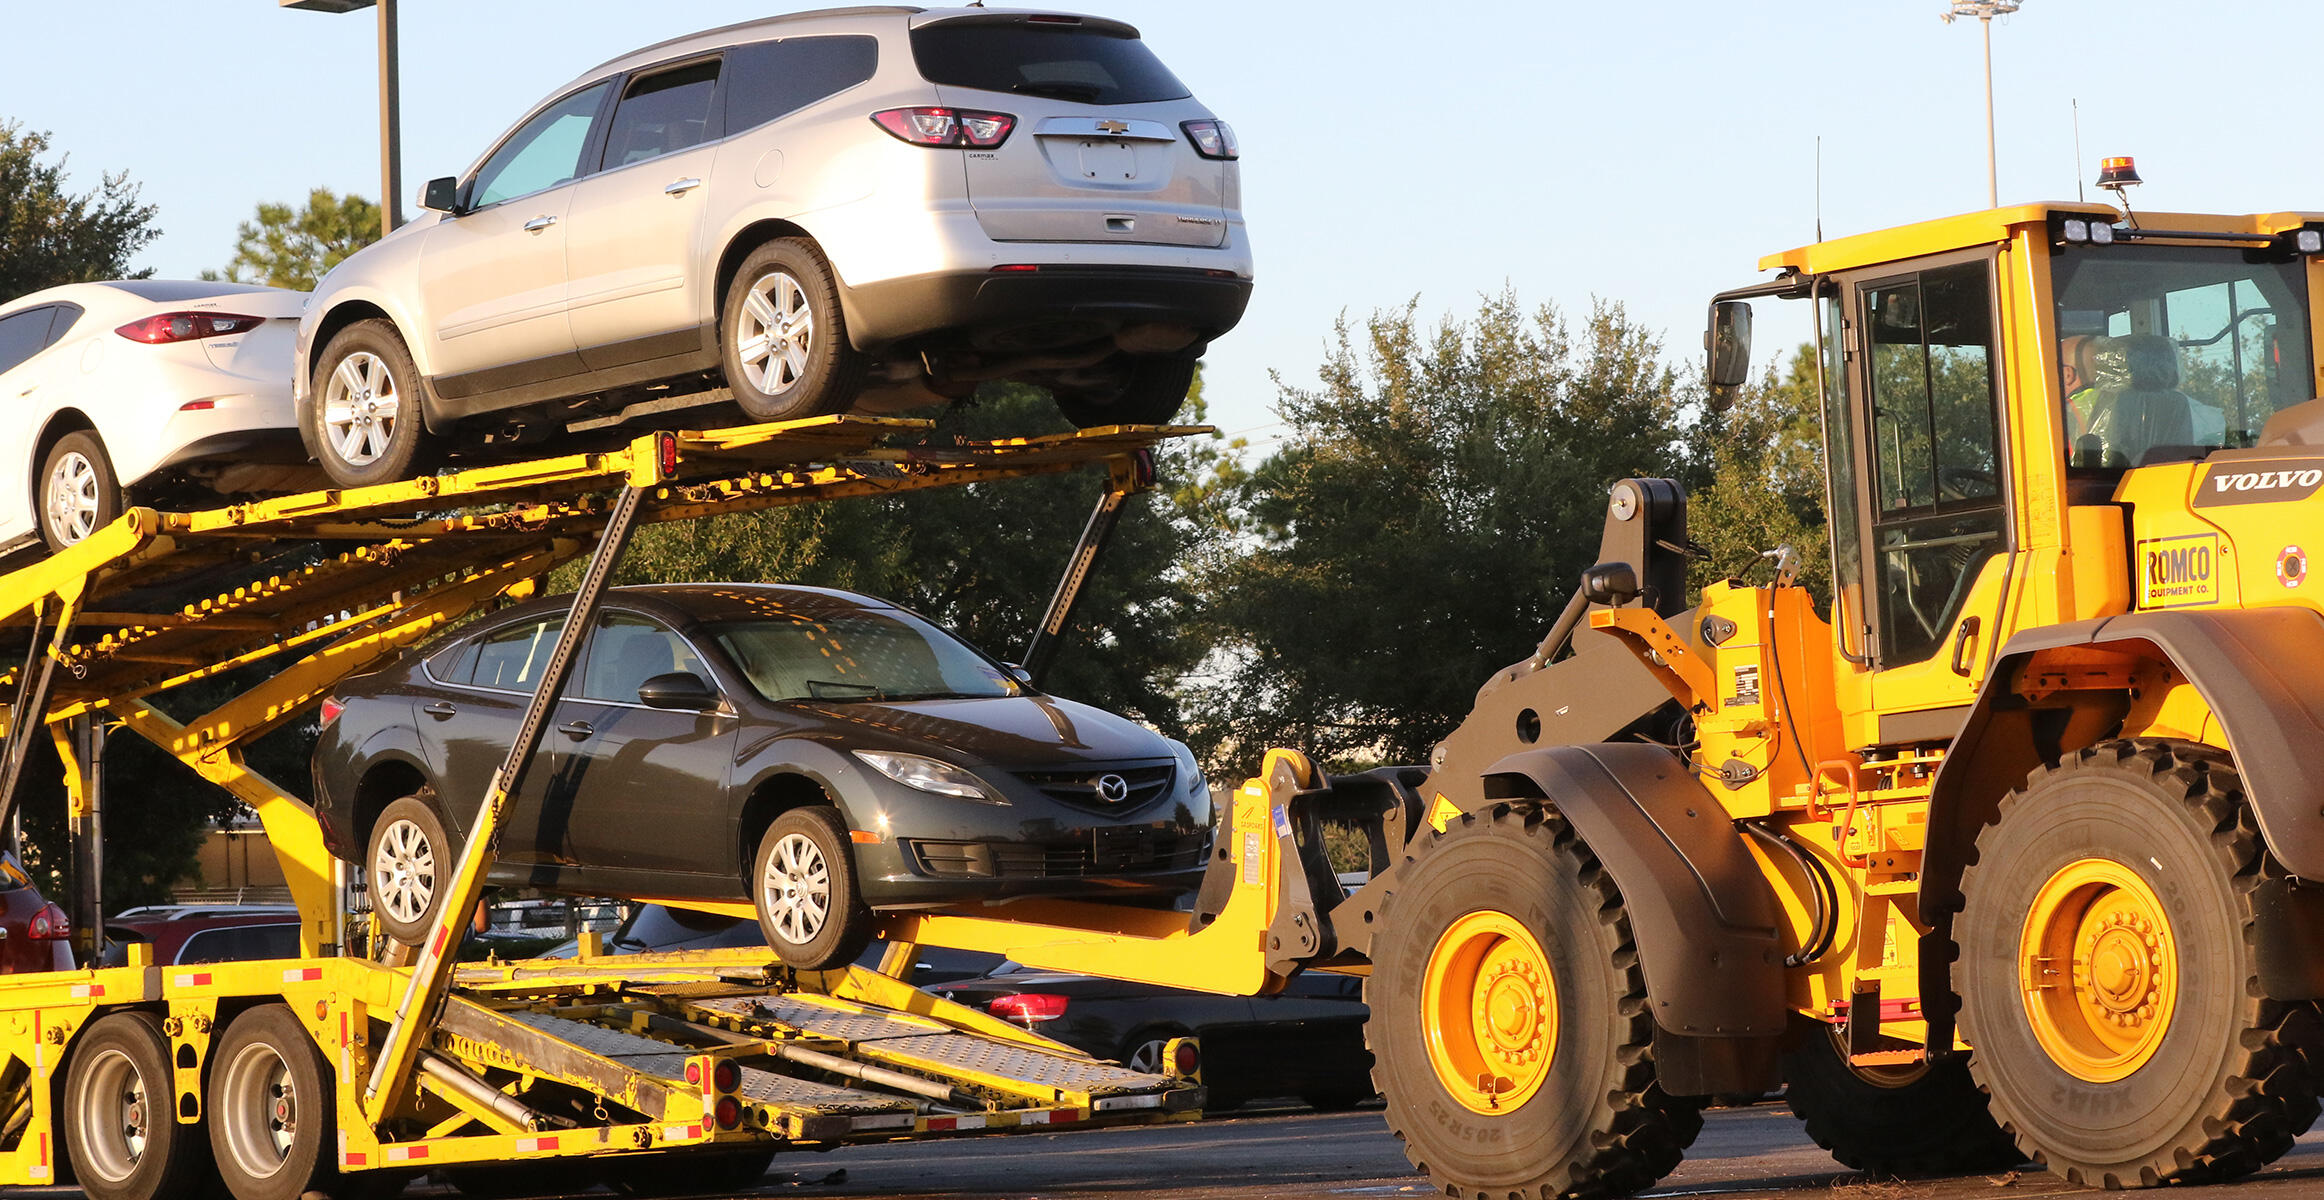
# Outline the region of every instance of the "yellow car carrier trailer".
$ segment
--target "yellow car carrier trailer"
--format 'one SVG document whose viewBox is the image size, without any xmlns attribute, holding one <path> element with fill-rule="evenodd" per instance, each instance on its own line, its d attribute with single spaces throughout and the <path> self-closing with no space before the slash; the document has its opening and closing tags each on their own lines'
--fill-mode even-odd
<svg viewBox="0 0 2324 1200">
<path fill-rule="evenodd" d="M 262 821 L 300 913 L 300 959 L 179 967 L 154 963 L 134 944 L 125 966 L 0 978 L 0 1186 L 77 1182 L 97 1200 L 196 1195 L 218 1177 L 238 1200 L 391 1194 L 423 1170 L 476 1194 L 516 1194 L 608 1179 L 640 1191 L 741 1185 L 761 1175 L 774 1151 L 906 1138 L 1192 1119 L 1202 1100 L 1193 1054 L 1172 1050 L 1168 1075 L 1132 1073 L 866 969 L 794 973 L 763 950 L 608 956 L 587 936 L 578 958 L 550 963 L 455 963 L 458 933 L 472 919 L 496 845 L 499 819 L 631 530 L 640 523 L 1102 467 L 1107 488 L 1035 640 L 1048 652 L 1123 500 L 1152 483 L 1150 447 L 1189 428 L 1111 428 L 1051 437 L 936 444 L 919 421 L 837 417 L 712 431 L 648 434 L 621 448 L 181 514 L 137 508 L 80 544 L 0 577 L 0 622 L 29 641 L 24 665 L 0 677 L 9 715 L 0 794 L 11 807 L 32 738 L 50 736 L 63 757 L 78 876 L 92 881 L 100 864 L 104 791 L 97 761 L 108 726 L 147 737 L 250 806 Z M 249 744 L 318 703 L 331 687 L 488 604 L 535 591 L 549 570 L 586 554 L 589 563 L 549 669 L 472 828 L 438 924 L 420 946 L 376 945 L 348 914 L 345 868 L 326 852 L 311 808 L 244 762 Z M 1050 903 L 1025 915 L 1057 924 L 1019 954 L 1074 963 L 1117 941 L 1125 957 L 1109 972 L 1250 993 L 1269 990 L 1317 948 L 1315 898 L 1329 878 L 1297 800 L 1310 772 L 1296 755 L 1276 754 L 1265 778 L 1240 788 L 1197 915 Z M 158 707 L 178 687 L 269 659 L 283 668 L 210 712 L 180 720 Z M 971 945 L 998 940 L 1010 922 L 918 917 L 891 922 L 886 971 L 906 969 L 923 926 Z"/>
</svg>

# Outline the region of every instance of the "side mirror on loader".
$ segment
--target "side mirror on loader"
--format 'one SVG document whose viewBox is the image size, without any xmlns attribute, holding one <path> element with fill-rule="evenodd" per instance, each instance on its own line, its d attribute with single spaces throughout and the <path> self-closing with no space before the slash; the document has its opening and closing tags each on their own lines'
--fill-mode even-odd
<svg viewBox="0 0 2324 1200">
<path fill-rule="evenodd" d="M 1747 382 L 1750 362 L 1752 310 L 1748 302 L 1738 300 L 1716 301 L 1712 307 L 1710 324 L 1705 336 L 1707 379 L 1712 386 L 1722 388 L 1740 387 Z"/>
</svg>

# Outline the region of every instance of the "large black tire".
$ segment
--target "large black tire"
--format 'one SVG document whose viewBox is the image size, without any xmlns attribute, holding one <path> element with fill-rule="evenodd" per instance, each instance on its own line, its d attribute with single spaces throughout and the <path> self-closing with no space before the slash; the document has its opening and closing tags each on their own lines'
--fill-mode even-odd
<svg viewBox="0 0 2324 1200">
<path fill-rule="evenodd" d="M 341 1180 L 336 1167 L 335 1091 L 329 1066 L 308 1031 L 286 1005 L 270 1004 L 246 1010 L 229 1023 L 212 1056 L 207 1122 L 219 1174 L 236 1200 L 295 1200 L 311 1190 L 337 1196 L 364 1190 L 355 1176 Z"/>
<path fill-rule="evenodd" d="M 769 945 L 787 965 L 804 970 L 823 970 L 848 964 L 865 950 L 872 936 L 874 922 L 857 886 L 848 831 L 836 809 L 815 804 L 783 812 L 770 824 L 754 857 L 752 875 L 745 881 Z"/>
<path fill-rule="evenodd" d="M 1193 383 L 1200 357 L 1198 353 L 1124 356 L 1120 388 L 1107 392 L 1058 392 L 1054 398 L 1060 413 L 1079 429 L 1118 425 L 1152 425 L 1169 423 L 1182 408 Z"/>
<path fill-rule="evenodd" d="M 100 439 L 92 431 L 78 430 L 61 437 L 43 457 L 36 485 L 36 510 L 40 533 L 50 552 L 64 550 L 118 519 L 124 510 L 124 497 L 114 469 Z"/>
<path fill-rule="evenodd" d="M 386 806 L 372 827 L 363 861 L 367 889 L 382 929 L 392 939 L 414 946 L 421 945 L 443 906 L 446 887 L 450 885 L 459 854 L 432 803 L 433 792 L 425 788 L 419 793 L 397 799 Z"/>
<path fill-rule="evenodd" d="M 390 320 L 376 318 L 355 322 L 333 336 L 316 359 L 311 382 L 307 432 L 323 469 L 336 486 L 353 487 L 394 482 L 433 470 L 442 450 L 427 430 L 424 415 L 426 386 L 405 342 Z"/>
<path fill-rule="evenodd" d="M 1915 1177 L 2002 1171 L 2025 1160 L 2012 1138 L 1996 1123 L 1963 1060 L 1950 1058 L 1903 1068 L 1855 1068 L 1847 1062 L 1841 1044 L 1830 1029 L 1818 1023 L 1799 1032 L 1797 1043 L 1784 1053 L 1785 1100 L 1811 1139 L 1847 1167 L 1878 1177 Z"/>
<path fill-rule="evenodd" d="M 1373 1081 L 1387 1102 L 1386 1117 L 1412 1164 L 1452 1197 L 1625 1196 L 1646 1189 L 1675 1167 L 1702 1126 L 1698 1101 L 1667 1096 L 1657 1081 L 1645 984 L 1622 899 L 1612 879 L 1564 820 L 1538 805 L 1503 803 L 1421 835 L 1403 866 L 1401 884 L 1382 906 L 1365 994 L 1371 1010 L 1365 1033 L 1374 1058 Z M 1489 1003 L 1496 1024 L 1483 1028 L 1467 1018 L 1480 1006 L 1463 998 Z M 1500 1059 L 1470 1053 L 1489 1039 L 1502 1047 Z M 1491 1089 L 1450 1085 L 1478 1075 L 1493 1082 Z M 1485 1111 L 1500 1094 L 1514 1096 L 1504 1111 Z M 1429 1004 L 1431 977 L 1448 1002 Z"/>
<path fill-rule="evenodd" d="M 1991 1096 L 1992 1111 L 2029 1155 L 2076 1184 L 2113 1188 L 2225 1179 L 2251 1172 L 2284 1154 L 2320 1112 L 2311 1064 L 2324 1030 L 2313 1002 L 2269 999 L 2259 984 L 2255 893 L 2264 876 L 2281 874 L 2267 853 L 2229 756 L 2208 746 L 2140 739 L 2105 743 L 2038 770 L 2000 805 L 1997 821 L 1982 832 L 1962 881 L 1966 904 L 1955 925 L 1962 1030 L 1975 1049 L 1969 1069 Z M 2020 969 L 2054 974 L 2058 985 L 2025 989 Z"/>
<path fill-rule="evenodd" d="M 848 411 L 865 384 L 869 359 L 851 344 L 840 304 L 836 273 L 813 243 L 803 238 L 783 238 L 758 247 L 740 264 L 723 297 L 719 329 L 721 364 L 736 404 L 754 421 L 796 420 Z"/>
<path fill-rule="evenodd" d="M 62 1129 L 77 1181 L 92 1200 L 135 1200 L 198 1195 L 215 1185 L 210 1150 L 198 1127 L 176 1122 L 169 1044 L 155 1015 L 126 1010 L 100 1018 L 75 1041 L 68 1069 Z"/>
</svg>

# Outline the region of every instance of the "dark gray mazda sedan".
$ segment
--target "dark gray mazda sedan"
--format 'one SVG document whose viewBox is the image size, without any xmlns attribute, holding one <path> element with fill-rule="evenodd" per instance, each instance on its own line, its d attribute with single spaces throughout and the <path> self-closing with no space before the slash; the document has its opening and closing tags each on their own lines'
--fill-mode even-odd
<svg viewBox="0 0 2324 1200">
<path fill-rule="evenodd" d="M 870 597 L 823 589 L 749 583 L 620 588 L 610 593 L 508 815 L 491 883 L 676 902 L 749 903 L 783 961 L 815 970 L 852 960 L 872 933 L 874 910 L 947 906 L 1028 895 L 1178 893 L 1198 882 L 1211 841 L 1212 795 L 1185 746 L 1104 710 L 1036 692 L 1013 672 L 914 614 Z M 390 936 L 416 942 L 433 919 L 468 826 L 545 667 L 570 601 L 557 596 L 511 608 L 387 669 L 347 680 L 329 701 L 314 761 L 318 815 L 331 852 L 364 867 L 373 904 Z"/>
</svg>

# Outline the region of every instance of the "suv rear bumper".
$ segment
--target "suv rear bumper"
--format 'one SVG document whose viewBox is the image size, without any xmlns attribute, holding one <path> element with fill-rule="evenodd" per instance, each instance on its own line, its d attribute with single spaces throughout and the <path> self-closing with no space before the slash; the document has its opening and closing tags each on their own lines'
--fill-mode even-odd
<svg viewBox="0 0 2324 1200">
<path fill-rule="evenodd" d="M 1133 326 L 1156 324 L 1192 327 L 1206 341 L 1232 329 L 1244 314 L 1253 281 L 1224 269 L 1044 264 L 1032 270 L 966 270 L 907 277 L 841 288 L 842 305 L 854 344 L 867 352 L 940 332 L 957 333 L 960 344 L 1037 347 L 1050 329 L 1055 344 L 1093 340 Z"/>
</svg>

